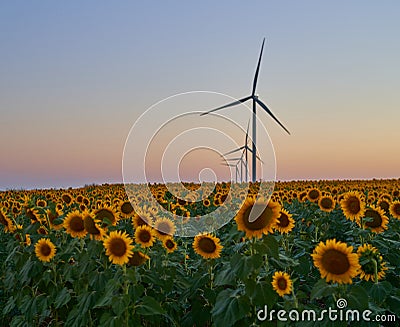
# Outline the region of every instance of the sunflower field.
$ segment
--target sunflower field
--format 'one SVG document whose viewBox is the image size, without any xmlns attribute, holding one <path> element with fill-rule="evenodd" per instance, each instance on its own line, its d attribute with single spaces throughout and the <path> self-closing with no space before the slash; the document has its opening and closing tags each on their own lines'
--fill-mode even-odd
<svg viewBox="0 0 400 327">
<path fill-rule="evenodd" d="M 258 196 L 258 183 L 235 187 L 229 183 L 212 184 L 208 197 L 185 200 L 174 197 L 165 185 L 157 184 L 139 186 L 150 187 L 152 195 L 162 207 L 182 218 L 179 223 L 189 223 L 204 214 L 224 207 L 232 191 L 241 201 L 240 207 L 221 228 L 191 237 L 176 237 L 178 222 L 168 218 L 144 196 L 137 194 L 134 200 L 143 204 L 140 211 L 134 209 L 123 185 L 88 186 L 80 189 L 9 191 L 0 192 L 0 320 L 4 326 L 288 326 L 400 326 L 400 180 L 372 180 L 368 181 L 297 181 L 276 183 L 271 196 Z M 370 320 L 348 321 L 344 319 L 312 321 L 283 321 L 275 319 L 260 320 L 260 309 L 295 311 L 334 309 L 344 298 L 347 309 L 372 312 Z M 257 219 L 250 219 L 250 211 L 261 207 Z M 199 185 L 188 183 L 184 187 L 195 191 Z M 384 323 L 373 318 L 378 317 L 389 319 Z"/>
</svg>

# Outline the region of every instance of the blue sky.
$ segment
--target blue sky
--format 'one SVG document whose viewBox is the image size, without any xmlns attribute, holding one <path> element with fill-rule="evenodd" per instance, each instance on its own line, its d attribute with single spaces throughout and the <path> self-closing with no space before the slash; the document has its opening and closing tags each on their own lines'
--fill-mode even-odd
<svg viewBox="0 0 400 327">
<path fill-rule="evenodd" d="M 399 122 L 400 46 L 398 40 L 400 4 L 396 1 L 373 2 L 369 1 L 302 2 L 242 1 L 163 2 L 159 1 L 139 2 L 74 1 L 68 2 L 40 1 L 33 2 L 5 1 L 0 4 L 1 73 L 0 78 L 0 188 L 80 186 L 86 183 L 121 182 L 121 158 L 126 137 L 135 119 L 155 102 L 177 93 L 198 90 L 208 90 L 239 97 L 249 94 L 262 37 L 267 38 L 258 87 L 258 94 L 293 133 L 289 138 L 270 119 L 266 122 L 276 153 L 278 179 L 398 177 L 399 160 L 397 141 L 400 135 Z"/>
</svg>

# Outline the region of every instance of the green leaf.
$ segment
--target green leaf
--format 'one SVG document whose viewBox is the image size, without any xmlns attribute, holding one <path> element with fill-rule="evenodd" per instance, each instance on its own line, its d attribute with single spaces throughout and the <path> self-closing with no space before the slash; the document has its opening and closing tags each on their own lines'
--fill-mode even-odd
<svg viewBox="0 0 400 327">
<path fill-rule="evenodd" d="M 334 291 L 335 290 L 334 287 L 326 283 L 327 282 L 323 279 L 321 279 L 316 283 L 311 291 L 311 297 L 312 301 L 313 299 L 325 297 L 331 295 Z"/>
<path fill-rule="evenodd" d="M 55 308 L 58 309 L 66 304 L 70 301 L 71 297 L 69 292 L 67 288 L 64 287 L 58 294 L 55 300 Z"/>
<path fill-rule="evenodd" d="M 255 254 L 249 257 L 241 254 L 236 254 L 231 258 L 230 262 L 232 269 L 240 279 L 244 279 L 251 273 L 255 272 L 263 263 L 263 258 L 261 254 Z"/>
<path fill-rule="evenodd" d="M 211 312 L 213 320 L 215 326 L 232 326 L 238 321 L 246 316 L 250 311 L 250 305 L 247 297 L 242 296 L 239 294 L 240 290 L 238 289 L 234 290 L 230 289 L 227 289 L 220 292 L 217 297 L 215 305 Z"/>
<path fill-rule="evenodd" d="M 231 268 L 229 264 L 225 263 L 223 267 L 216 275 L 214 283 L 216 286 L 220 286 L 227 285 L 234 286 L 235 284 L 235 273 Z"/>
<path fill-rule="evenodd" d="M 383 302 L 390 293 L 392 289 L 392 285 L 388 282 L 386 281 L 382 281 L 384 282 L 374 283 L 372 286 L 369 291 L 369 293 L 371 296 L 378 304 Z"/>
<path fill-rule="evenodd" d="M 400 316 L 400 298 L 395 296 L 389 296 L 386 301 L 391 311 L 397 315 Z"/>
<path fill-rule="evenodd" d="M 262 307 L 266 304 L 269 307 L 273 307 L 277 300 L 277 293 L 273 290 L 271 282 L 263 281 L 256 282 L 253 280 L 248 280 L 245 285 L 246 295 L 252 300 L 252 304 L 258 307 Z"/>
<path fill-rule="evenodd" d="M 149 296 L 144 296 L 140 304 L 136 306 L 136 312 L 141 315 L 156 315 L 165 314 L 164 310 L 161 306 L 154 298 Z"/>
<path fill-rule="evenodd" d="M 265 253 L 277 259 L 278 259 L 279 255 L 279 244 L 276 239 L 273 235 L 267 234 L 269 235 L 264 236 L 263 239 L 263 243 L 267 245 L 267 253 Z"/>
<path fill-rule="evenodd" d="M 353 285 L 351 288 L 350 292 L 346 295 L 347 301 L 347 308 L 351 309 L 364 310 L 368 309 L 368 294 L 366 290 L 361 286 L 357 285 Z"/>
<path fill-rule="evenodd" d="M 2 311 L 4 315 L 6 315 L 11 312 L 14 308 L 16 304 L 15 301 L 15 300 L 13 296 L 11 296 L 8 300 L 6 305 L 4 306 L 3 311 Z"/>
</svg>

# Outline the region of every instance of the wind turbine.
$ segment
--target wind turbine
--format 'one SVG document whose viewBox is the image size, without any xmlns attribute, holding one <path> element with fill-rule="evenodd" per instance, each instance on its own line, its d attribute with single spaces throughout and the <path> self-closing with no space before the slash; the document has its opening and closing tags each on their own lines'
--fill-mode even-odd
<svg viewBox="0 0 400 327">
<path fill-rule="evenodd" d="M 247 168 L 247 164 L 243 158 L 244 153 L 243 151 L 241 157 L 225 159 L 227 161 L 236 161 L 236 165 L 238 165 L 240 162 L 240 181 L 243 182 L 243 165 L 245 168 L 245 181 L 247 182 L 248 173 Z"/>
<path fill-rule="evenodd" d="M 226 108 L 240 104 L 245 102 L 251 99 L 252 101 L 253 116 L 252 127 L 252 180 L 254 183 L 256 180 L 256 158 L 257 160 L 256 151 L 256 106 L 257 104 L 263 108 L 290 136 L 290 133 L 278 119 L 274 115 L 268 107 L 260 100 L 256 94 L 256 89 L 258 78 L 260 66 L 265 41 L 264 37 L 262 44 L 257 66 L 253 82 L 252 91 L 251 95 L 240 99 L 231 103 L 218 107 L 207 112 L 201 114 L 201 116 Z"/>
<path fill-rule="evenodd" d="M 238 165 L 240 161 L 239 160 L 236 164 L 222 163 L 222 165 L 230 167 L 235 167 L 236 175 L 236 183 L 238 182 L 238 178 L 239 172 Z M 242 176 L 240 176 L 240 177 L 242 181 Z"/>
</svg>

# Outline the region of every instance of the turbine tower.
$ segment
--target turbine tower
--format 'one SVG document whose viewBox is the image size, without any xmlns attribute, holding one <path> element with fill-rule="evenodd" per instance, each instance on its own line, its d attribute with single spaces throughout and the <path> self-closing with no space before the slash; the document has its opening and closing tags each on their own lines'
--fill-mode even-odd
<svg viewBox="0 0 400 327">
<path fill-rule="evenodd" d="M 290 133 L 285 127 L 274 115 L 268 107 L 260 100 L 256 94 L 256 89 L 261 61 L 262 57 L 265 40 L 264 37 L 262 44 L 257 66 L 253 82 L 252 91 L 251 95 L 240 99 L 231 103 L 218 107 L 207 112 L 201 114 L 201 116 L 226 108 L 240 104 L 252 99 L 252 112 L 253 110 L 252 119 L 253 117 L 252 124 L 252 181 L 256 183 L 256 162 L 257 158 L 256 141 L 256 106 L 257 104 L 267 112 L 290 136 Z"/>
</svg>

